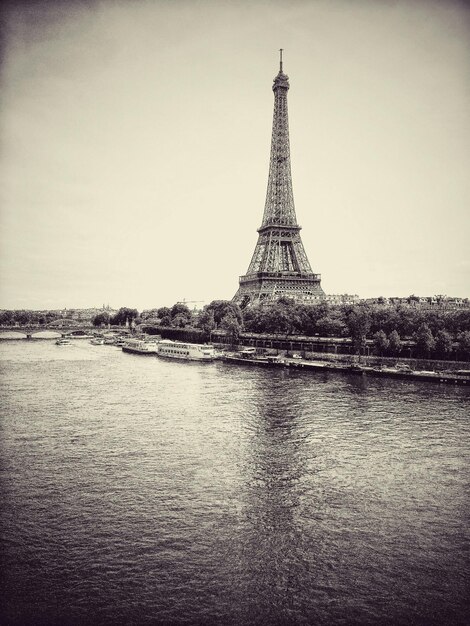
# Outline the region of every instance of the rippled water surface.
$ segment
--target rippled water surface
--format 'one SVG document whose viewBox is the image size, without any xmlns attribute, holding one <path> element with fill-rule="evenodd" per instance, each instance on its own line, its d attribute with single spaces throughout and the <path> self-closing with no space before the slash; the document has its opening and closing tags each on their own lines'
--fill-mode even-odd
<svg viewBox="0 0 470 626">
<path fill-rule="evenodd" d="M 93 346 L 81 339 L 67 347 L 38 341 L 4 341 L 0 344 L 2 407 L 1 471 L 2 573 L 2 622 L 6 624 L 462 624 L 467 622 L 468 567 L 469 389 L 324 373 L 246 368 L 217 362 L 212 364 L 181 363 L 125 354 L 112 346 Z"/>
</svg>

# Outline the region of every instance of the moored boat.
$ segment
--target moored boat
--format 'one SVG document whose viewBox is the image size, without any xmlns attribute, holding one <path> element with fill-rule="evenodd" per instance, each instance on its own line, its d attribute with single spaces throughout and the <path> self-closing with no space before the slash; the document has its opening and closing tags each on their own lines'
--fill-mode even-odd
<svg viewBox="0 0 470 626">
<path fill-rule="evenodd" d="M 71 343 L 70 339 L 63 337 L 62 338 L 58 338 L 54 344 L 62 346 L 71 345 Z"/>
<path fill-rule="evenodd" d="M 279 355 L 261 355 L 257 354 L 255 349 L 246 349 L 233 353 L 226 353 L 221 357 L 224 362 L 232 363 L 254 365 L 264 367 L 288 366 L 290 363 Z"/>
<path fill-rule="evenodd" d="M 216 356 L 213 346 L 204 344 L 195 344 L 184 342 L 168 340 L 162 340 L 157 343 L 158 350 L 157 354 L 161 357 L 194 361 L 212 361 Z"/>
<path fill-rule="evenodd" d="M 105 342 L 104 338 L 100 337 L 96 337 L 90 340 L 90 344 L 95 345 L 103 345 Z"/>
<path fill-rule="evenodd" d="M 129 339 L 124 341 L 121 347 L 123 352 L 144 355 L 157 355 L 157 343 L 154 341 L 150 341 L 143 339 Z"/>
<path fill-rule="evenodd" d="M 115 346 L 122 347 L 123 344 L 129 340 L 129 337 L 127 337 L 112 335 L 113 336 L 107 335 L 109 336 L 104 336 L 104 344 L 107 345 L 111 345 Z"/>
</svg>

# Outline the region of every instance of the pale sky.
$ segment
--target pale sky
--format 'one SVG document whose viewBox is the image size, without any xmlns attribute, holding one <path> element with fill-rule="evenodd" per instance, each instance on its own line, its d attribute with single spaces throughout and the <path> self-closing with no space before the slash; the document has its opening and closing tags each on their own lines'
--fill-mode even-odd
<svg viewBox="0 0 470 626">
<path fill-rule="evenodd" d="M 294 200 L 303 243 L 314 272 L 321 273 L 324 292 L 357 294 L 362 297 L 424 295 L 470 296 L 470 11 L 464 2 L 415 0 L 195 1 L 175 0 L 93 1 L 83 2 L 13 2 L 3 11 L 4 44 L 1 78 L 1 240 L 0 308 L 36 308 L 111 306 L 143 309 L 190 301 L 232 298 L 252 256 L 262 219 L 268 175 L 273 103 L 272 81 L 278 70 L 278 48 L 284 48 L 284 70 L 290 78 L 289 115 Z"/>
</svg>

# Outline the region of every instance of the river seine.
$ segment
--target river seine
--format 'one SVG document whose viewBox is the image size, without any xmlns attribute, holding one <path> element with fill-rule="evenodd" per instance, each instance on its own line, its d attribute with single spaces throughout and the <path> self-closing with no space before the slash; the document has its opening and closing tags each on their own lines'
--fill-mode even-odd
<svg viewBox="0 0 470 626">
<path fill-rule="evenodd" d="M 92 346 L 85 340 L 75 340 L 71 346 L 56 346 L 53 341 L 26 340 L 0 343 L 2 412 L 1 511 L 2 538 L 1 623 L 18 625 L 197 624 L 243 625 L 336 624 L 468 624 L 469 479 L 470 389 L 418 382 L 375 379 L 346 374 L 249 368 L 217 362 L 209 364 L 185 363 L 127 354 L 112 346 Z"/>
</svg>

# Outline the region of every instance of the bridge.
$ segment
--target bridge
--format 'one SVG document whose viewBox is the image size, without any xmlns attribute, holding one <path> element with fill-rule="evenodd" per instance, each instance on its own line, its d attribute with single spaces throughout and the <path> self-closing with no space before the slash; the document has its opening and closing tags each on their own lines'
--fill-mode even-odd
<svg viewBox="0 0 470 626">
<path fill-rule="evenodd" d="M 121 327 L 100 328 L 85 324 L 77 324 L 69 323 L 64 320 L 56 320 L 48 324 L 4 325 L 0 326 L 0 338 L 9 339 L 54 339 L 58 337 L 73 337 L 78 338 L 83 337 L 87 337 L 105 332 L 126 333 L 130 332 L 129 328 Z M 23 336 L 9 336 L 10 333 L 15 333 Z M 47 333 L 49 336 L 43 338 L 42 333 Z M 54 336 L 50 336 L 52 332 Z"/>
</svg>

